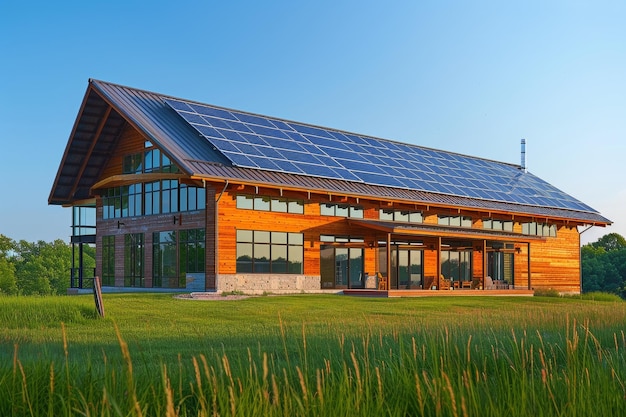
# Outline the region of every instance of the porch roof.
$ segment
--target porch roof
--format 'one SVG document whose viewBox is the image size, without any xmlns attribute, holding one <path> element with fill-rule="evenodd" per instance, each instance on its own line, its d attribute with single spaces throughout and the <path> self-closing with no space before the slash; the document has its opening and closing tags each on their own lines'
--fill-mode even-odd
<svg viewBox="0 0 626 417">
<path fill-rule="evenodd" d="M 429 224 L 421 224 L 372 220 L 364 219 L 353 219 L 348 219 L 349 224 L 396 235 L 437 237 L 452 238 L 458 238 L 476 240 L 493 240 L 524 243 L 545 240 L 545 237 L 525 235 L 518 233 L 504 231 L 480 229 Z"/>
</svg>

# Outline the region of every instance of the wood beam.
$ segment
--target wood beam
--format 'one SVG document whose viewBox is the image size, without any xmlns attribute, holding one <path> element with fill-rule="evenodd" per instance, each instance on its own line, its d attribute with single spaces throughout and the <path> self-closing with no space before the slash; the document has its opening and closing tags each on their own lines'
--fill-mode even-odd
<svg viewBox="0 0 626 417">
<path fill-rule="evenodd" d="M 84 158 L 77 174 L 75 178 L 75 181 L 68 198 L 72 198 L 74 195 L 78 186 L 79 181 L 83 174 L 87 166 L 91 155 L 96 145 L 104 127 L 108 119 L 112 109 L 113 108 L 109 105 L 104 115 L 101 120 L 94 136 Z"/>
<path fill-rule="evenodd" d="M 117 186 L 129 185 L 134 183 L 158 181 L 167 179 L 176 180 L 187 178 L 186 174 L 176 173 L 145 173 L 143 174 L 130 174 L 114 175 L 98 182 L 92 186 L 92 190 Z"/>
</svg>

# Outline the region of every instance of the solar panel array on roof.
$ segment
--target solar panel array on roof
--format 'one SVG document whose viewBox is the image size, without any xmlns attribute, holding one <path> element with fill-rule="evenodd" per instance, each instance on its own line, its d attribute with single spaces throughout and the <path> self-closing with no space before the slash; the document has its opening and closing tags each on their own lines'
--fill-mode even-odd
<svg viewBox="0 0 626 417">
<path fill-rule="evenodd" d="M 535 176 L 513 165 L 381 139 L 230 110 L 172 98 L 164 98 L 165 102 L 236 166 L 357 182 L 487 200 L 548 207 L 554 207 L 580 211 L 596 211 Z"/>
</svg>

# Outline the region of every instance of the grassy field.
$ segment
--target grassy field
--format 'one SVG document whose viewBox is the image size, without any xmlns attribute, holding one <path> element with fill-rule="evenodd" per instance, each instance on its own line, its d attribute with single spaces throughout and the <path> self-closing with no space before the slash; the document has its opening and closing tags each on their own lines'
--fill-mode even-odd
<svg viewBox="0 0 626 417">
<path fill-rule="evenodd" d="M 0 297 L 0 416 L 322 416 L 383 415 L 482 416 L 559 416 L 626 415 L 626 303 L 602 296 L 587 299 L 490 297 L 458 298 L 366 299 L 334 295 L 265 296 L 231 301 L 204 301 L 175 298 L 166 294 L 104 294 L 105 320 L 96 317 L 92 296 L 29 298 Z"/>
</svg>

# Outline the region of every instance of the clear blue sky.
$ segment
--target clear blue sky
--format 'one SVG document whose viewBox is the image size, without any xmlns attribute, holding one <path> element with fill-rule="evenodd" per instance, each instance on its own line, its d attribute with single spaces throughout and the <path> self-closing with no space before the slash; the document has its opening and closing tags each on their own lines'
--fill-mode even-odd
<svg viewBox="0 0 626 417">
<path fill-rule="evenodd" d="M 69 240 L 71 210 L 47 205 L 48 196 L 90 77 L 188 99 L 513 163 L 520 162 L 520 138 L 526 139 L 528 170 L 601 212 L 616 224 L 608 228 L 594 228 L 582 235 L 586 243 L 612 231 L 626 236 L 626 168 L 626 2 L 620 1 L 502 1 L 397 1 L 384 3 L 377 1 L 150 1 L 0 1 L 0 233 L 16 240 Z"/>
</svg>

